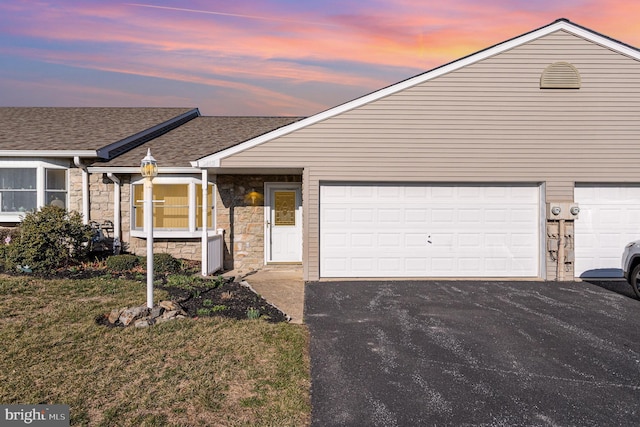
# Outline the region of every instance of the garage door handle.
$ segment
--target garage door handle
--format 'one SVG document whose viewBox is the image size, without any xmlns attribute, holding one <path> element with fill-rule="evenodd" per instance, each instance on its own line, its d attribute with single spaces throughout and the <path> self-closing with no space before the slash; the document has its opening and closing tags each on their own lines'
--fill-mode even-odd
<svg viewBox="0 0 640 427">
<path fill-rule="evenodd" d="M 432 244 L 431 238 L 430 234 L 427 239 L 427 242 L 428 244 Z"/>
</svg>

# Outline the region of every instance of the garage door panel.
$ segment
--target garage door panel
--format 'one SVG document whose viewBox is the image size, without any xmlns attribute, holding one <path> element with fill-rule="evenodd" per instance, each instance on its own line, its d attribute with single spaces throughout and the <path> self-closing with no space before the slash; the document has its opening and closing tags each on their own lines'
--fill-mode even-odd
<svg viewBox="0 0 640 427">
<path fill-rule="evenodd" d="M 458 246 L 463 250 L 470 250 L 479 251 L 483 249 L 483 245 L 482 243 L 484 239 L 479 233 L 472 233 L 464 234 L 458 234 Z"/>
<path fill-rule="evenodd" d="M 431 211 L 431 223 L 435 226 L 449 225 L 454 224 L 454 209 L 433 208 Z"/>
<path fill-rule="evenodd" d="M 510 233 L 510 237 L 509 248 L 516 250 L 519 249 L 523 249 L 528 250 L 532 245 L 536 245 L 538 242 L 538 237 L 530 234 L 521 233 L 517 233 L 513 232 L 515 233 Z"/>
<path fill-rule="evenodd" d="M 347 223 L 347 210 L 344 208 L 327 208 L 323 210 L 323 221 L 326 223 L 333 223 L 338 226 Z"/>
<path fill-rule="evenodd" d="M 436 277 L 445 277 L 457 268 L 457 260 L 452 257 L 434 257 L 429 260 L 429 268 L 422 272 L 425 274 L 431 274 Z"/>
<path fill-rule="evenodd" d="M 483 260 L 478 257 L 466 257 L 458 257 L 456 270 L 459 271 L 461 276 L 465 276 L 474 275 L 479 272 L 483 272 Z"/>
<path fill-rule="evenodd" d="M 484 213 L 486 223 L 501 223 L 501 224 L 506 222 L 509 215 L 509 213 L 503 209 L 494 209 L 486 209 Z"/>
<path fill-rule="evenodd" d="M 424 185 L 371 185 L 367 192 L 372 198 L 349 198 L 353 193 L 363 194 L 363 185 L 322 185 L 321 190 L 321 228 L 321 277 L 509 277 L 515 275 L 529 277 L 539 276 L 539 189 L 535 187 L 430 186 Z M 528 263 L 514 262 L 518 257 L 530 258 Z M 337 224 L 337 218 L 346 218 L 343 224 Z M 345 263 L 335 262 L 337 258 L 347 259 Z M 344 235 L 341 240 L 336 235 Z"/>
<path fill-rule="evenodd" d="M 480 209 L 467 209 L 463 208 L 463 209 L 458 210 L 457 220 L 461 223 L 476 224 L 481 223 L 484 216 Z"/>
<path fill-rule="evenodd" d="M 353 233 L 351 236 L 351 246 L 355 248 L 369 248 L 375 245 L 374 244 L 375 236 L 371 233 Z"/>
<path fill-rule="evenodd" d="M 397 233 L 380 233 L 377 237 L 378 241 L 376 247 L 383 247 L 396 250 L 402 247 L 402 238 L 403 236 Z"/>
<path fill-rule="evenodd" d="M 378 211 L 378 220 L 380 224 L 388 225 L 389 224 L 398 224 L 398 218 L 402 216 L 402 211 L 399 209 L 380 208 Z"/>
<path fill-rule="evenodd" d="M 327 233 L 323 235 L 323 241 L 325 250 L 336 249 L 342 249 L 347 247 L 347 241 L 348 235 L 341 233 Z"/>
<path fill-rule="evenodd" d="M 412 223 L 417 223 L 422 224 L 426 222 L 428 217 L 428 213 L 427 209 L 421 209 L 409 208 L 404 211 L 405 213 L 405 223 L 411 224 Z M 400 216 L 396 217 L 399 218 Z"/>
<path fill-rule="evenodd" d="M 580 206 L 579 218 L 575 222 L 575 276 L 580 277 L 622 277 L 620 262 L 624 248 L 629 241 L 640 239 L 640 186 L 636 185 L 596 185 L 590 186 L 580 185 L 575 188 L 574 199 Z"/>
</svg>

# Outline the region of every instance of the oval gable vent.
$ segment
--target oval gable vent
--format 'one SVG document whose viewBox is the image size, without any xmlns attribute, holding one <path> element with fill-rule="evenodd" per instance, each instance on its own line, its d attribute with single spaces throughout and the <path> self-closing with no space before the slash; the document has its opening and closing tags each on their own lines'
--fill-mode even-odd
<svg viewBox="0 0 640 427">
<path fill-rule="evenodd" d="M 565 62 L 557 62 L 550 65 L 544 70 L 540 79 L 540 89 L 579 89 L 581 85 L 581 80 L 579 72 L 572 64 Z"/>
</svg>

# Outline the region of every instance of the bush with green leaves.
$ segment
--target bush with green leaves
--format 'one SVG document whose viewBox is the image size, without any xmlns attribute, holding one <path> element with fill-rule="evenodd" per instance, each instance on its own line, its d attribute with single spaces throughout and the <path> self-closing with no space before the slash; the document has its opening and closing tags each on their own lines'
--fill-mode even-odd
<svg viewBox="0 0 640 427">
<path fill-rule="evenodd" d="M 121 272 L 128 271 L 132 270 L 140 264 L 140 259 L 136 255 L 130 254 L 120 254 L 111 256 L 106 259 L 106 266 L 109 271 L 114 272 Z"/>
<path fill-rule="evenodd" d="M 10 268 L 9 257 L 10 244 L 19 237 L 19 229 L 16 227 L 0 227 L 0 272 L 4 272 Z"/>
<path fill-rule="evenodd" d="M 67 267 L 71 264 L 83 260 L 88 253 L 90 241 L 93 235 L 93 230 L 89 225 L 83 224 L 81 215 L 77 212 L 71 212 L 55 206 L 44 206 L 39 211 L 27 213 L 19 227 L 19 236 L 10 242 L 7 257 L 7 263 L 11 268 L 28 266 L 30 270 L 39 274 L 48 273 L 59 268 Z"/>
<path fill-rule="evenodd" d="M 156 253 L 153 257 L 153 265 L 154 273 L 175 273 L 179 271 L 182 265 L 181 262 L 170 254 L 166 253 Z M 143 256 L 142 262 L 146 267 L 146 257 Z"/>
</svg>

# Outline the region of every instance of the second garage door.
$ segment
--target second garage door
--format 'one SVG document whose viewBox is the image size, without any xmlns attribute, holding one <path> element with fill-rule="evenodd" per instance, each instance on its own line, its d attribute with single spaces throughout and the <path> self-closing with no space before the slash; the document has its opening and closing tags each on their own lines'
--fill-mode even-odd
<svg viewBox="0 0 640 427">
<path fill-rule="evenodd" d="M 621 260 L 622 254 L 627 243 L 640 238 L 640 186 L 634 185 L 577 185 L 574 192 L 574 199 L 580 206 L 579 218 L 575 222 L 575 277 L 622 277 Z"/>
<path fill-rule="evenodd" d="M 540 194 L 538 186 L 494 186 L 358 184 L 322 184 L 320 190 L 320 272 L 322 277 L 538 277 L 540 268 Z"/>
</svg>

